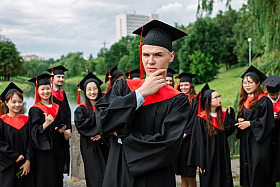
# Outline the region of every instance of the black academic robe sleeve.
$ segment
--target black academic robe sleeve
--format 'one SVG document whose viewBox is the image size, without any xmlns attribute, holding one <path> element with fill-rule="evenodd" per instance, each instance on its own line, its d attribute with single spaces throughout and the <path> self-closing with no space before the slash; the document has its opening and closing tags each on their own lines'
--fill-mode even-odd
<svg viewBox="0 0 280 187">
<path fill-rule="evenodd" d="M 190 135 L 191 135 L 193 126 L 194 125 L 194 121 L 198 113 L 198 103 L 196 98 L 194 98 L 192 102 L 192 109 L 190 111 L 186 111 L 186 114 L 190 113 L 189 114 L 189 120 L 184 130 L 184 133 Z"/>
<path fill-rule="evenodd" d="M 63 91 L 64 99 L 63 103 L 64 101 L 66 109 L 67 113 L 66 111 L 67 118 L 67 122 L 68 120 L 67 125 L 67 129 L 71 129 L 72 131 L 71 120 L 71 111 L 67 97 L 65 92 Z"/>
<path fill-rule="evenodd" d="M 74 113 L 75 123 L 75 125 L 79 133 L 84 136 L 91 137 L 96 135 L 100 133 L 99 132 L 96 125 L 95 118 L 95 113 L 89 117 L 85 117 L 88 116 L 87 111 L 87 109 L 83 106 L 82 105 L 78 107 L 77 108 Z"/>
<path fill-rule="evenodd" d="M 96 122 L 100 131 L 101 135 L 106 134 L 112 133 L 116 131 L 118 132 L 118 137 L 124 137 L 128 135 L 133 122 L 133 118 L 137 105 L 135 92 L 130 92 L 128 86 L 124 86 L 124 82 L 116 81 L 112 88 L 96 103 Z M 122 84 L 117 83 L 119 82 Z"/>
<path fill-rule="evenodd" d="M 20 155 L 21 154 L 17 151 L 11 148 L 10 145 L 1 137 L 4 137 L 3 133 L 5 133 L 4 129 L 4 124 L 2 120 L 0 118 L 0 171 L 4 170 L 6 168 L 14 162 Z"/>
<path fill-rule="evenodd" d="M 51 150 L 51 146 L 46 133 L 45 134 L 43 128 L 43 124 L 45 121 L 45 117 L 42 111 L 39 109 L 35 107 L 31 107 L 29 111 L 29 118 L 31 125 L 31 135 L 32 143 L 33 147 L 37 150 Z"/>
<path fill-rule="evenodd" d="M 164 116 L 161 124 L 150 124 L 153 125 L 157 125 L 161 126 L 161 130 L 153 135 L 149 134 L 142 134 L 141 132 L 134 130 L 131 131 L 129 135 L 123 139 L 123 146 L 126 157 L 127 163 L 132 176 L 138 176 L 149 172 L 158 169 L 168 166 L 173 165 L 174 162 L 179 152 L 183 138 L 182 137 L 183 131 L 188 120 L 188 115 L 186 115 L 186 111 L 189 111 L 190 106 L 187 98 L 181 94 L 175 97 L 172 103 L 172 110 L 168 114 Z M 151 115 L 147 109 L 146 115 Z"/>
<path fill-rule="evenodd" d="M 224 123 L 224 125 L 226 132 L 227 136 L 229 136 L 233 134 L 237 128 L 237 126 L 235 126 L 235 113 L 234 109 L 230 107 L 230 114 L 227 112 L 229 112 L 227 108 L 226 113 L 226 115 Z"/>
</svg>

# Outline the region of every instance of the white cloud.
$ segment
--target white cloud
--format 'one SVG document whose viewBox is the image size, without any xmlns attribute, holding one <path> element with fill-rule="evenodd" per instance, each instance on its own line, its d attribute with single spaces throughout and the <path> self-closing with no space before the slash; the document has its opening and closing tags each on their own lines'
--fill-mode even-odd
<svg viewBox="0 0 280 187">
<path fill-rule="evenodd" d="M 198 4 L 197 3 L 195 4 L 191 4 L 187 5 L 185 9 L 188 11 L 195 11 L 196 13 Z"/>
<path fill-rule="evenodd" d="M 170 3 L 166 5 L 161 6 L 156 12 L 158 13 L 162 13 L 175 12 L 181 11 L 183 9 L 183 5 L 181 3 L 175 2 L 174 3 Z"/>
</svg>

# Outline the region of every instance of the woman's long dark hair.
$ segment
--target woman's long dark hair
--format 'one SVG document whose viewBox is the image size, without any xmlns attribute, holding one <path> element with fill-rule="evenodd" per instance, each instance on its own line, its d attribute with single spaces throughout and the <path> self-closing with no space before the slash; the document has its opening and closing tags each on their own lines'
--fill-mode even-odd
<svg viewBox="0 0 280 187">
<path fill-rule="evenodd" d="M 86 86 L 88 85 L 85 85 L 84 88 L 85 90 L 84 91 L 85 101 L 87 109 L 88 116 L 89 118 L 92 114 L 93 115 L 94 112 L 93 111 L 92 105 L 89 99 L 86 95 Z M 98 81 L 93 80 L 92 83 L 93 81 L 96 85 L 98 89 L 98 94 L 96 99 L 96 103 L 102 96 L 102 92 L 99 84 Z"/>
<path fill-rule="evenodd" d="M 244 103 L 247 99 L 248 93 L 244 90 L 243 85 L 243 84 L 241 86 L 240 94 L 238 95 L 240 95 L 240 99 L 238 103 L 238 112 L 237 117 L 239 117 L 239 118 L 243 116 L 242 114 L 242 110 Z M 249 107 L 248 112 L 249 112 L 252 107 L 254 107 L 258 100 L 258 98 L 259 94 L 264 93 L 263 90 L 260 85 L 256 88 L 256 89 L 253 94 L 254 94 L 254 98 L 253 98 Z M 254 77 L 251 77 L 250 75 L 250 77 L 253 81 L 254 82 L 258 85 L 260 82 L 260 80 Z M 243 78 L 242 83 L 246 77 L 248 82 L 248 76 L 247 76 Z"/>
<path fill-rule="evenodd" d="M 212 119 L 210 114 L 211 110 L 211 106 L 212 94 L 210 94 L 210 95 L 207 99 L 205 104 L 205 108 L 207 121 L 207 128 L 206 126 L 207 132 L 209 137 L 211 137 L 217 134 L 218 133 L 216 128 L 214 126 L 212 122 Z M 223 115 L 222 111 L 222 107 L 220 106 L 216 108 L 217 115 L 218 119 L 218 124 L 219 128 L 221 131 L 225 130 L 225 127 L 224 127 L 222 115 Z"/>
</svg>

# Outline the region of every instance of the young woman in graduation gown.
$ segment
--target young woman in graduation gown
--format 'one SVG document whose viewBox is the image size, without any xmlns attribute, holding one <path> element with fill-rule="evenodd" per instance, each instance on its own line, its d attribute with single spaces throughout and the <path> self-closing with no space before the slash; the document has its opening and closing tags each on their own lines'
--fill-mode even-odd
<svg viewBox="0 0 280 187">
<path fill-rule="evenodd" d="M 242 76 L 242 84 L 240 94 L 240 99 L 238 105 L 239 108 L 237 118 L 238 116 L 238 122 L 237 138 L 240 138 L 240 186 L 261 187 L 275 186 L 270 184 L 271 178 L 271 166 L 269 161 L 270 157 L 270 153 L 271 133 L 274 126 L 273 107 L 272 102 L 263 93 L 263 91 L 260 85 L 267 77 L 254 67 L 252 65 Z"/>
<path fill-rule="evenodd" d="M 17 86 L 10 82 L 10 84 L 1 96 L 2 101 L 5 102 L 5 109 L 6 114 L 2 115 L 0 119 L 0 187 L 31 187 L 35 186 L 34 181 L 33 171 L 34 167 L 33 162 L 34 160 L 32 148 L 30 141 L 30 134 L 29 117 L 24 115 L 20 114 L 23 104 L 23 99 L 22 92 Z M 21 169 L 22 171 L 17 178 L 16 175 Z"/>
<path fill-rule="evenodd" d="M 97 128 L 95 118 L 95 103 L 101 98 L 102 94 L 100 86 L 103 82 L 91 73 L 89 73 L 79 84 L 81 89 L 84 90 L 85 100 L 75 111 L 75 125 L 80 135 L 80 148 L 82 156 L 84 163 L 85 175 L 86 183 L 88 187 L 101 187 L 102 185 L 109 149 L 107 145 L 104 142 Z"/>
<path fill-rule="evenodd" d="M 62 150 L 64 146 L 63 142 L 64 138 L 63 132 L 64 132 L 66 127 L 60 125 L 61 116 L 58 111 L 60 106 L 52 102 L 52 93 L 49 79 L 51 75 L 47 74 L 43 74 L 35 78 L 28 80 L 31 82 L 36 82 L 38 78 L 37 88 L 35 85 L 36 92 L 36 102 L 33 107 L 30 108 L 29 113 L 31 128 L 31 134 L 32 144 L 35 150 L 35 162 L 36 166 L 35 175 L 36 186 L 45 187 L 63 187 L 63 163 Z"/>
<path fill-rule="evenodd" d="M 201 106 L 204 110 L 198 114 L 198 115 L 195 119 L 192 132 L 190 150 L 188 165 L 197 166 L 199 172 L 200 182 L 200 186 L 207 187 L 233 187 L 233 183 L 231 169 L 230 153 L 228 144 L 227 137 L 233 133 L 237 129 L 234 125 L 235 121 L 235 116 L 233 108 L 228 107 L 227 111 L 222 111 L 220 96 L 216 91 L 209 89 L 205 89 L 205 86 L 201 93 L 202 100 L 201 102 Z"/>
<path fill-rule="evenodd" d="M 191 137 L 191 133 L 194 122 L 194 119 L 197 114 L 197 105 L 196 98 L 195 85 L 192 81 L 192 79 L 196 76 L 195 74 L 187 73 L 181 73 L 179 76 L 180 79 L 179 90 L 180 91 L 186 95 L 190 103 L 191 109 L 187 115 L 189 115 L 190 120 L 186 126 L 184 130 L 183 140 L 181 148 L 177 159 L 175 163 L 175 172 L 177 175 L 181 175 L 181 186 L 179 187 L 196 187 L 196 168 L 194 167 L 187 166 Z"/>
</svg>

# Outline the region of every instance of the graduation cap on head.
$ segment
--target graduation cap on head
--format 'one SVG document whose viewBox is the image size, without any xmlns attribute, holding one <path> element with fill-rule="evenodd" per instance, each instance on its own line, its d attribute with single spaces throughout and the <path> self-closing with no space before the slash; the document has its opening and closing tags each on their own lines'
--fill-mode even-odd
<svg viewBox="0 0 280 187">
<path fill-rule="evenodd" d="M 171 68 L 168 68 L 167 71 L 166 77 L 172 77 L 173 79 L 173 75 L 176 74 L 176 71 Z"/>
<path fill-rule="evenodd" d="M 261 81 L 259 82 L 261 83 L 267 78 L 263 73 L 253 66 L 251 65 L 245 72 L 241 77 L 242 78 L 246 77 L 247 76 L 253 77 Z"/>
<path fill-rule="evenodd" d="M 103 80 L 102 82 L 98 77 L 93 74 L 94 73 L 89 72 L 79 83 L 77 86 L 79 88 L 78 91 L 78 95 L 77 104 L 81 104 L 80 97 L 80 92 L 81 90 L 85 91 L 86 85 L 91 82 L 95 82 L 94 83 L 98 85 L 96 86 L 101 86 L 103 84 Z"/>
<path fill-rule="evenodd" d="M 278 93 L 280 90 L 280 77 L 276 76 L 273 76 L 271 75 L 267 77 L 268 78 L 264 80 L 262 84 L 263 85 L 267 86 L 266 87 L 265 90 L 265 94 L 268 95 L 268 93 L 266 92 L 273 93 Z"/>
<path fill-rule="evenodd" d="M 164 23 L 158 20 L 153 20 L 135 30 L 133 33 L 141 36 L 140 45 L 139 44 L 140 50 L 140 75 L 141 80 L 144 76 L 143 77 L 143 73 L 142 54 L 142 45 L 153 45 L 163 47 L 169 50 L 170 51 L 172 51 L 172 42 L 185 36 L 187 36 L 187 34 L 174 27 Z M 142 44 L 142 35 L 144 39 Z"/>
<path fill-rule="evenodd" d="M 50 80 L 49 80 L 52 76 L 52 75 L 45 73 L 28 80 L 30 82 L 36 83 L 35 84 L 35 102 L 39 102 L 40 100 L 38 94 L 38 87 L 42 85 L 47 85 L 49 84 L 50 86 Z"/>
<path fill-rule="evenodd" d="M 198 108 L 198 114 L 202 113 L 201 112 L 201 110 L 204 106 L 208 97 L 211 96 L 212 92 L 216 91 L 211 89 L 210 88 L 208 84 L 207 82 L 205 85 L 198 94 L 197 96 L 199 101 Z"/>
<path fill-rule="evenodd" d="M 46 70 L 52 74 L 50 75 L 54 75 L 52 76 L 57 75 L 64 75 L 64 71 L 68 71 L 64 66 L 60 65 L 59 66 L 53 67 L 49 69 Z M 51 79 L 51 84 L 53 89 L 53 76 Z"/>
<path fill-rule="evenodd" d="M 197 75 L 196 74 L 188 73 L 182 73 L 179 75 L 180 81 L 181 82 L 188 82 L 192 83 L 192 78 L 196 77 Z"/>
<path fill-rule="evenodd" d="M 5 88 L 5 89 L 0 96 L 1 100 L 0 101 L 0 116 L 1 114 L 1 101 L 4 102 L 5 102 L 6 99 L 8 95 L 12 94 L 10 93 L 18 92 L 22 94 L 24 92 L 12 82 Z"/>
<path fill-rule="evenodd" d="M 140 69 L 135 69 L 131 71 L 129 71 L 125 73 L 129 80 L 130 79 L 136 78 L 134 77 L 140 78 Z"/>
<path fill-rule="evenodd" d="M 115 78 L 118 74 L 123 73 L 117 69 L 117 65 L 115 65 L 112 69 L 108 70 L 110 71 L 106 73 L 106 75 L 105 82 L 109 81 L 109 90 L 111 87 L 111 80 Z"/>
</svg>

